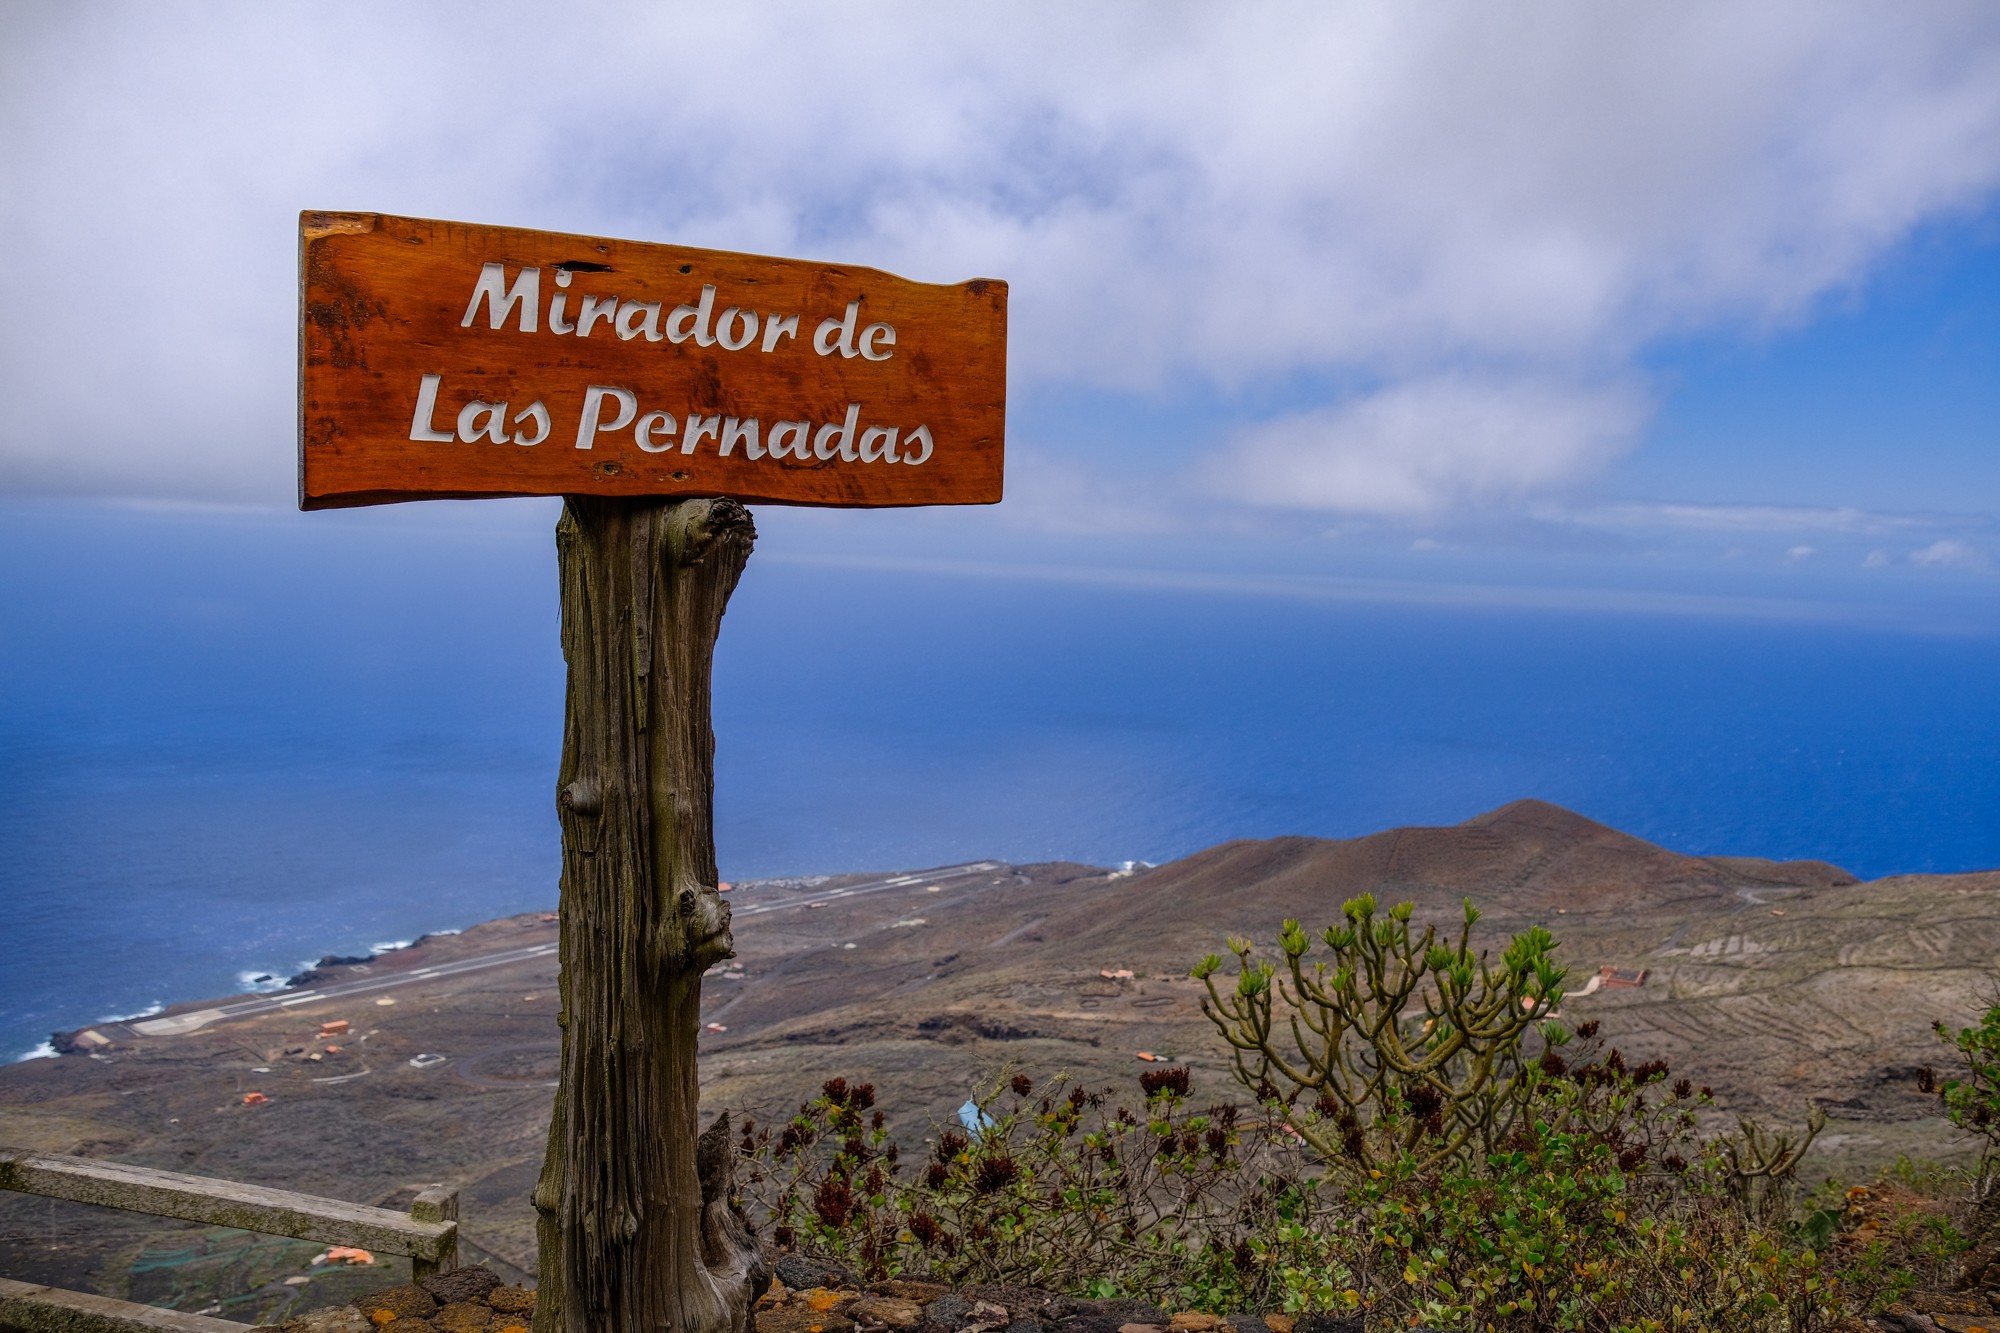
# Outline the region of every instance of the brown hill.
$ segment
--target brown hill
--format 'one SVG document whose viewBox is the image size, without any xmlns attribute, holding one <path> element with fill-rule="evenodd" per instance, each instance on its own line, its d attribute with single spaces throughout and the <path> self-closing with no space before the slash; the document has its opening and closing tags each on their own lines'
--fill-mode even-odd
<svg viewBox="0 0 2000 1333">
<path fill-rule="evenodd" d="M 1062 929 L 1053 933 L 1063 949 L 1117 942 L 1123 948 L 1158 947 L 1197 957 L 1225 933 L 1269 935 L 1286 916 L 1309 922 L 1332 922 L 1346 899 L 1368 892 L 1385 901 L 1411 899 L 1433 912 L 1453 913 L 1462 899 L 1472 897 L 1484 911 L 1515 923 L 1554 922 L 1554 914 L 1614 914 L 1638 911 L 1655 917 L 1739 907 L 1746 892 L 1817 890 L 1855 884 L 1854 876 L 1821 862 L 1780 863 L 1742 858 L 1702 858 L 1679 855 L 1542 801 L 1522 800 L 1454 826 L 1397 829 L 1346 841 L 1294 837 L 1225 843 L 1106 890 L 1085 909 L 1066 911 Z"/>
</svg>

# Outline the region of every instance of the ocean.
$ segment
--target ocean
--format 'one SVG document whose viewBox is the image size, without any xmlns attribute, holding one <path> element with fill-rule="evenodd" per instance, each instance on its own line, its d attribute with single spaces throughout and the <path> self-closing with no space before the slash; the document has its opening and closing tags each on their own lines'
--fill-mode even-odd
<svg viewBox="0 0 2000 1333">
<path fill-rule="evenodd" d="M 819 558 L 766 539 L 726 617 L 716 668 L 717 836 L 724 878 L 912 868 L 973 859 L 1161 862 L 1230 838 L 1301 834 L 1345 838 L 1399 825 L 1454 823 L 1521 797 L 1539 797 L 1682 852 L 1827 859 L 1863 876 L 2000 867 L 2000 634 L 1792 616 L 1328 595 L 1257 583 Z M 563 700 L 548 525 L 133 509 L 15 503 L 0 518 L 0 1058 L 32 1054 L 53 1030 L 279 981 L 320 955 L 358 953 L 512 912 L 555 906 L 558 851 L 552 800 Z"/>
</svg>

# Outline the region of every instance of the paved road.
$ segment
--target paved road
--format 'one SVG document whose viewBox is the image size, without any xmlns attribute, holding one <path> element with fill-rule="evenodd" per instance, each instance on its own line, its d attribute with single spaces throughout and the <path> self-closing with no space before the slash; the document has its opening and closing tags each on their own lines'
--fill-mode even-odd
<svg viewBox="0 0 2000 1333">
<path fill-rule="evenodd" d="M 217 1022 L 279 1011 L 302 1005 L 355 996 L 554 955 L 560 946 L 552 942 L 443 962 L 433 966 L 327 984 L 300 991 L 246 998 L 224 1005 L 126 1024 L 136 1034 L 152 1037 L 178 1036 L 193 1032 Z M 798 909 L 867 894 L 937 884 L 1011 869 L 1002 862 L 985 861 L 881 878 L 811 893 L 788 896 L 781 901 L 746 903 L 733 909 L 733 918 L 740 919 L 776 911 Z"/>
<path fill-rule="evenodd" d="M 733 907 L 732 919 L 740 919 L 765 913 L 798 908 L 879 892 L 922 886 L 939 885 L 958 879 L 1012 871 L 1004 862 L 980 861 L 926 871 L 908 873 L 817 892 L 786 897 L 783 901 L 761 902 Z"/>
</svg>

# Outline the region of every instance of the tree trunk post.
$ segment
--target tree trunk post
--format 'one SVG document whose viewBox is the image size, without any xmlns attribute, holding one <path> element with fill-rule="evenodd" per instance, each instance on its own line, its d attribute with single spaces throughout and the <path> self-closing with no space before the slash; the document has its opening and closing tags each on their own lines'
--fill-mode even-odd
<svg viewBox="0 0 2000 1333">
<path fill-rule="evenodd" d="M 710 667 L 720 619 L 756 540 L 749 512 L 733 499 L 633 500 L 570 496 L 557 528 L 563 645 L 569 672 L 558 800 L 562 834 L 560 1019 L 563 1057 L 547 1156 L 535 1193 L 540 1253 L 535 1333 L 742 1333 L 768 1277 L 750 1227 L 732 1201 L 734 1150 L 726 1115 L 698 1137 L 698 1051 L 701 975 L 732 952 L 728 908 L 718 893 L 713 834 L 713 736 L 710 720 Z"/>
</svg>

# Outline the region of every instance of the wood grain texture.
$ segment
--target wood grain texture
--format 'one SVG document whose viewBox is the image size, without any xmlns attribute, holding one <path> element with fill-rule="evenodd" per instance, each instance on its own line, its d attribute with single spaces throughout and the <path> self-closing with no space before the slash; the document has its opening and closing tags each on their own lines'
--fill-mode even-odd
<svg viewBox="0 0 2000 1333">
<path fill-rule="evenodd" d="M 767 1276 L 747 1224 L 730 1200 L 734 1153 L 725 1122 L 698 1148 L 697 1050 L 702 973 L 731 953 L 730 908 L 719 894 L 713 837 L 713 749 L 709 690 L 713 650 L 724 608 L 749 557 L 755 534 L 747 509 L 732 500 L 634 501 L 571 496 L 558 529 L 563 644 L 569 677 L 558 807 L 562 830 L 560 1015 L 562 1063 L 544 1170 L 536 1188 L 540 1276 L 534 1333 L 742 1333 Z"/>
<path fill-rule="evenodd" d="M 807 505 L 868 506 L 992 503 L 1002 498 L 1007 287 L 996 279 L 932 286 L 865 269 L 672 246 L 378 215 L 308 212 L 301 216 L 300 507 L 311 509 L 428 498 L 526 495 L 711 496 Z M 629 392 L 634 420 L 580 437 L 592 385 Z M 822 320 L 845 321 L 851 303 L 855 317 L 824 354 L 814 346 Z M 779 422 L 805 422 L 807 440 L 780 439 L 785 455 L 765 451 Z M 756 448 L 739 432 L 725 457 L 722 424 L 757 422 Z M 425 377 L 435 375 L 432 410 L 417 420 Z M 600 396 L 600 423 L 619 418 L 620 402 Z M 656 411 L 673 416 L 673 431 L 659 418 L 641 439 L 641 420 Z M 689 418 L 713 419 L 715 432 L 701 435 Z M 503 300 L 531 272 L 516 306 Z M 507 406 L 499 413 L 466 408 L 472 402 Z M 483 275 L 500 283 L 478 298 Z M 894 333 L 866 341 L 872 325 Z M 822 426 L 852 427 L 820 439 Z M 796 329 L 771 328 L 796 315 Z"/>
</svg>

